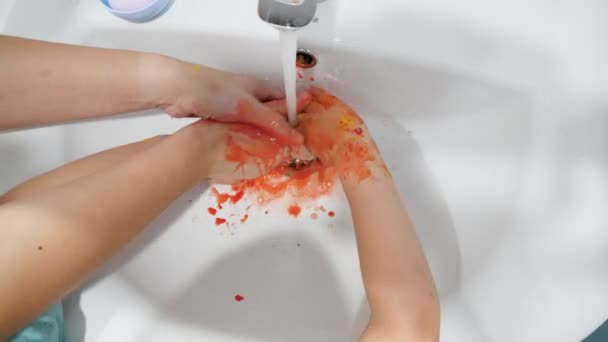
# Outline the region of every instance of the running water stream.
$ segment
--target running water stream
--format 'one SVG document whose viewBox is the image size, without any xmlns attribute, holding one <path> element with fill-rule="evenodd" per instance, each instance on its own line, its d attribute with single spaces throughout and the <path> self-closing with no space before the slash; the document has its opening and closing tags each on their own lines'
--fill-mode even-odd
<svg viewBox="0 0 608 342">
<path fill-rule="evenodd" d="M 291 126 L 295 126 L 297 122 L 296 111 L 297 107 L 296 92 L 296 76 L 297 72 L 296 67 L 297 35 L 295 30 L 279 30 L 280 34 L 280 40 L 282 59 L 282 64 L 284 79 L 284 84 L 288 113 L 288 120 Z"/>
</svg>

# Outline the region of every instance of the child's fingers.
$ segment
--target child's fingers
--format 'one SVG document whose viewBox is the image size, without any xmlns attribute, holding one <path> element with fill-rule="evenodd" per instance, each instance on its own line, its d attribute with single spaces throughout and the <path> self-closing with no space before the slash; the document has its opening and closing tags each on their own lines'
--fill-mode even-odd
<svg viewBox="0 0 608 342">
<path fill-rule="evenodd" d="M 237 74 L 234 76 L 237 83 L 240 84 L 242 89 L 251 94 L 256 98 L 261 101 L 268 101 L 281 99 L 285 97 L 283 91 L 279 88 L 273 85 L 271 82 Z"/>
<path fill-rule="evenodd" d="M 287 105 L 286 100 L 282 99 L 283 100 L 276 100 L 264 103 L 264 105 L 270 109 L 283 115 L 287 115 L 288 110 L 287 109 Z M 297 102 L 297 112 L 300 113 L 311 103 L 312 99 L 312 95 L 307 90 L 298 95 Z"/>
<path fill-rule="evenodd" d="M 313 101 L 321 104 L 322 105 L 326 108 L 328 108 L 337 103 L 341 102 L 338 98 L 334 96 L 325 90 L 321 88 L 314 86 L 309 89 L 309 90 L 312 95 L 313 99 Z"/>
<path fill-rule="evenodd" d="M 306 115 L 307 115 L 324 112 L 323 111 L 325 110 L 325 107 L 321 104 L 314 100 L 304 109 L 303 113 Z"/>
<path fill-rule="evenodd" d="M 306 161 L 315 159 L 315 157 L 305 145 L 296 145 L 291 147 L 290 154 L 291 159 L 297 159 Z"/>
<path fill-rule="evenodd" d="M 265 81 L 260 81 L 257 87 L 254 89 L 253 94 L 258 100 L 263 101 L 273 100 L 277 100 L 281 99 L 285 97 L 284 93 L 278 88 Z"/>
<path fill-rule="evenodd" d="M 275 111 L 271 110 L 253 98 L 251 99 L 244 99 L 239 102 L 236 114 L 219 115 L 214 119 L 224 122 L 237 122 L 250 124 L 261 129 L 265 132 L 275 137 L 281 142 L 287 144 L 299 144 L 303 141 L 300 134 L 290 126 L 283 116 Z"/>
</svg>

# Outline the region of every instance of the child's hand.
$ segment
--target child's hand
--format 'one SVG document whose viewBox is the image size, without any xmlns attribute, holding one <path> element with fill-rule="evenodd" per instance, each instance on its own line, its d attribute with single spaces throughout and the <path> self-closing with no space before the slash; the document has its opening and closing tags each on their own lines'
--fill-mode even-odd
<svg viewBox="0 0 608 342">
<path fill-rule="evenodd" d="M 313 97 L 312 101 L 299 116 L 299 124 L 298 129 L 304 137 L 305 143 L 312 153 L 320 159 L 324 166 L 334 166 L 342 176 L 352 176 L 359 181 L 365 179 L 371 175 L 370 166 L 377 165 L 385 168 L 378 150 L 363 120 L 347 105 L 339 99 L 321 88 L 313 87 L 310 91 Z"/>
<path fill-rule="evenodd" d="M 262 102 L 285 98 L 283 92 L 267 82 L 237 74 L 221 71 L 198 65 L 174 61 L 168 88 L 160 101 L 160 107 L 174 117 L 198 116 L 224 122 L 239 122 L 251 124 L 278 138 L 281 142 L 289 144 L 299 144 L 303 141 L 301 135 L 289 126 L 283 115 Z M 299 108 L 303 108 L 307 103 L 300 101 Z"/>
<path fill-rule="evenodd" d="M 256 178 L 267 173 L 289 159 L 290 148 L 277 142 L 275 138 L 269 136 L 260 130 L 251 126 L 233 123 L 221 123 L 213 121 L 201 120 L 183 129 L 192 131 L 194 138 L 189 138 L 192 142 L 201 144 L 200 167 L 203 172 L 203 178 L 215 183 L 231 184 L 239 180 Z"/>
</svg>

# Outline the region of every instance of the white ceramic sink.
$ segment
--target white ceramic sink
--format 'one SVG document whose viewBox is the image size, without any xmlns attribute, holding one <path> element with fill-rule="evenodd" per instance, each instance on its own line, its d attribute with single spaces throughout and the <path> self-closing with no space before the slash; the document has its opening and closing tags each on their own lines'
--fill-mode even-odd
<svg viewBox="0 0 608 342">
<path fill-rule="evenodd" d="M 607 4 L 602 1 L 557 2 L 548 0 L 482 1 L 328 0 L 319 7 L 318 21 L 300 32 L 300 46 L 316 53 L 319 63 L 310 76 L 351 104 L 366 119 L 391 169 L 417 227 L 440 292 L 442 305 L 442 341 L 579 341 L 605 319 L 608 302 L 608 214 L 604 208 L 608 200 L 608 71 Z M 230 230 L 216 228 L 206 210 L 213 199 L 205 194 L 203 183 L 179 199 L 135 241 L 67 299 L 67 341 L 354 341 L 366 323 L 367 314 L 349 212 L 339 188 L 321 202 L 336 212 L 336 218 L 289 218 L 282 202 L 272 206 L 268 215 L 258 212 L 249 221 Z M 0 4 L 0 29 L 6 34 L 88 45 L 153 51 L 225 69 L 280 81 L 278 33 L 257 18 L 255 0 L 178 0 L 162 18 L 147 24 L 129 24 L 107 13 L 97 1 L 58 0 L 51 2 L 20 0 Z M 156 112 L 0 134 L 0 192 L 49 168 L 100 150 L 158 134 L 173 132 L 186 123 Z M 238 293 L 246 298 L 240 303 L 233 299 Z"/>
</svg>

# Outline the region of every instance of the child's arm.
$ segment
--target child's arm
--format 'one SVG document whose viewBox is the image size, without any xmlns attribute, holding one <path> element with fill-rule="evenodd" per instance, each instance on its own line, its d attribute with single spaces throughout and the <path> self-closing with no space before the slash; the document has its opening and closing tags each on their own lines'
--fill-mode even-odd
<svg viewBox="0 0 608 342">
<path fill-rule="evenodd" d="M 85 159 L 44 175 L 28 185 L 9 193 L 0 209 L 0 303 L 0 340 L 9 336 L 28 322 L 72 288 L 88 274 L 129 241 L 177 197 L 199 181 L 210 178 L 231 181 L 238 179 L 255 177 L 283 161 L 287 156 L 287 150 L 252 128 L 234 124 L 223 124 L 199 121 L 170 136 L 134 145 Z M 236 161 L 229 153 L 235 148 L 242 152 Z M 256 156 L 253 147 L 264 151 L 264 156 Z"/>
<path fill-rule="evenodd" d="M 0 84 L 0 130 L 117 114 L 159 107 L 175 117 L 191 116 L 211 117 L 225 121 L 247 122 L 259 127 L 289 143 L 299 143 L 301 138 L 278 113 L 263 105 L 260 101 L 273 100 L 283 97 L 282 92 L 267 82 L 182 61 L 165 56 L 149 53 L 61 44 L 0 35 L 0 74 L 3 80 Z"/>
<path fill-rule="evenodd" d="M 439 305 L 436 291 L 428 265 L 412 225 L 390 175 L 374 142 L 363 121 L 352 109 L 335 97 L 320 88 L 312 88 L 313 101 L 301 116 L 299 129 L 312 153 L 318 156 L 323 164 L 337 169 L 350 205 L 354 223 L 363 280 L 371 310 L 371 317 L 368 327 L 362 337 L 362 341 L 437 341 L 439 334 Z"/>
<path fill-rule="evenodd" d="M 348 177 L 342 177 L 342 183 L 350 204 L 355 230 L 362 274 L 367 297 L 372 313 L 368 328 L 362 337 L 362 341 L 438 341 L 439 325 L 439 305 L 433 281 L 424 255 L 410 220 L 392 180 L 382 167 L 372 167 L 373 176 L 360 182 Z"/>
<path fill-rule="evenodd" d="M 59 186 L 67 184 L 79 178 L 92 175 L 97 172 L 110 168 L 115 165 L 161 141 L 167 136 L 158 136 L 153 138 L 148 139 L 130 144 L 117 147 L 97 153 L 69 163 L 60 167 L 35 177 L 13 188 L 3 195 L 0 195 L 0 205 L 14 200 L 28 197 L 36 193 L 40 193 Z"/>
</svg>

